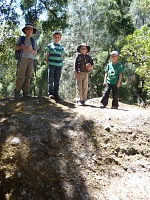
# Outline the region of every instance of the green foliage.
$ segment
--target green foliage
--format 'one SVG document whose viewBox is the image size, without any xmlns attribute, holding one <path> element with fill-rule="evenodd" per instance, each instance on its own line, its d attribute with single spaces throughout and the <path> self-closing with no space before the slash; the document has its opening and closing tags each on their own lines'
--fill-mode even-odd
<svg viewBox="0 0 150 200">
<path fill-rule="evenodd" d="M 22 0 L 21 3 L 21 8 L 25 17 L 25 21 L 28 22 L 32 22 L 34 25 L 39 19 L 41 14 L 45 13 L 45 18 L 43 22 L 42 23 L 42 30 L 48 33 L 48 31 L 58 29 L 63 27 L 64 29 L 66 25 L 66 14 L 67 4 L 67 0 L 54 0 L 56 1 L 50 0 L 41 0 L 37 1 L 33 0 Z"/>
<path fill-rule="evenodd" d="M 67 5 L 67 0 L 41 0 L 37 1 L 33 0 L 21 0 L 21 8 L 26 22 L 32 22 L 38 30 L 34 36 L 38 43 L 38 54 L 36 58 L 38 62 L 36 77 L 34 81 L 36 95 L 40 96 L 47 95 L 47 68 L 45 60 L 45 48 L 52 40 L 52 32 L 56 29 L 62 30 L 63 34 L 61 43 L 64 48 L 66 53 L 62 73 L 60 90 L 60 94 L 65 98 L 69 100 L 73 100 L 76 94 L 75 87 L 75 81 L 73 65 L 77 46 L 82 43 L 88 43 L 91 47 L 90 55 L 94 58 L 94 69 L 89 74 L 89 98 L 100 96 L 102 95 L 103 86 L 102 86 L 104 75 L 104 68 L 109 61 L 109 52 L 113 49 L 120 51 L 125 42 L 125 37 L 129 34 L 133 33 L 134 29 L 131 16 L 129 14 L 130 5 L 131 1 L 129 0 L 109 0 L 105 1 L 101 0 L 84 0 L 79 1 L 69 0 Z M 9 96 L 12 95 L 15 82 L 16 62 L 14 59 L 14 51 L 15 43 L 20 31 L 19 22 L 17 24 L 18 16 L 15 12 L 16 1 L 12 0 L 10 5 L 5 1 L 3 1 L 3 6 L 0 2 L 0 11 L 1 9 L 0 19 L 1 25 L 4 21 L 6 23 L 1 26 L 0 35 L 0 57 L 1 61 L 0 68 L 1 72 L 0 81 L 1 94 Z M 133 93 L 138 94 L 140 89 L 140 82 L 137 74 L 144 74 L 147 67 L 148 60 L 147 62 L 148 51 L 145 55 L 144 48 L 148 50 L 148 38 L 142 51 L 141 45 L 143 45 L 141 37 L 140 41 L 136 34 L 134 40 L 129 37 L 129 42 L 131 50 L 128 52 L 129 56 L 126 56 L 123 51 L 120 59 L 125 67 L 125 72 L 123 78 L 123 91 L 127 90 L 127 94 Z M 132 53 L 136 55 L 137 51 L 146 61 L 143 65 L 143 70 L 140 71 L 140 56 L 136 57 Z M 146 91 L 148 87 L 148 81 L 145 81 L 144 88 Z M 41 13 L 44 17 L 44 20 L 39 21 Z M 145 32 L 142 37 L 148 37 Z"/>
<path fill-rule="evenodd" d="M 4 23 L 8 25 L 9 27 L 13 28 L 15 24 L 16 25 L 18 22 L 19 24 L 18 17 L 19 16 L 18 13 L 16 11 L 16 5 L 14 3 L 16 2 L 12 0 L 13 1 L 11 1 L 4 0 L 0 2 L 0 24 L 3 25 L 4 25 Z"/>
<path fill-rule="evenodd" d="M 1 26 L 0 33 L 1 42 L 0 45 L 0 59 L 1 61 L 0 66 L 1 74 L 0 78 L 1 88 L 1 95 L 8 96 L 12 96 L 13 91 L 15 82 L 16 64 L 16 62 L 14 58 L 14 51 L 15 43 L 18 32 L 16 30 L 16 32 L 12 29 L 6 24 L 6 25 Z M 9 31 L 8 33 L 8 29 L 9 27 Z"/>
<path fill-rule="evenodd" d="M 122 50 L 122 56 L 124 56 L 128 62 L 135 65 L 136 67 L 136 74 L 138 74 L 143 83 L 142 86 L 142 90 L 143 92 L 146 91 L 149 93 L 150 89 L 150 50 L 150 32 L 149 28 L 145 25 L 140 29 L 135 31 L 134 34 L 128 36 L 126 40 L 126 44 Z"/>
<path fill-rule="evenodd" d="M 136 27 L 139 28 L 144 25 L 147 24 L 149 24 L 149 17 L 150 11 L 149 13 L 150 7 L 150 0 L 133 0 L 131 6 L 130 12 L 132 15 L 132 17 L 134 21 Z"/>
<path fill-rule="evenodd" d="M 100 0 L 91 1 L 87 0 L 83 0 L 79 1 L 69 0 L 68 3 L 68 29 L 65 30 L 65 34 L 62 39 L 62 42 L 67 52 L 68 58 L 72 57 L 74 58 L 76 53 L 76 49 L 78 45 L 82 43 L 86 43 L 91 46 L 91 50 L 90 55 L 94 58 L 94 62 L 95 66 L 91 73 L 89 75 L 89 97 L 94 97 L 101 96 L 103 87 L 102 85 L 104 76 L 104 68 L 107 64 L 109 60 L 109 52 L 113 49 L 120 50 L 122 46 L 125 36 L 134 31 L 134 26 L 132 22 L 131 16 L 129 14 L 130 0 L 123 1 L 111 0 L 104 1 Z M 65 67 L 73 68 L 71 65 Z M 72 66 L 73 64 L 73 59 L 72 60 Z M 70 80 L 69 84 L 72 82 Z"/>
</svg>

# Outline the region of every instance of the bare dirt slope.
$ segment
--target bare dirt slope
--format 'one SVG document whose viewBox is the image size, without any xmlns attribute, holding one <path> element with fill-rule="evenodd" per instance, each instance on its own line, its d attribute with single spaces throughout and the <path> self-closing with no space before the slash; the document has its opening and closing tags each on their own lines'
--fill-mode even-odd
<svg viewBox="0 0 150 200">
<path fill-rule="evenodd" d="M 88 100 L 86 106 L 82 107 L 76 106 L 75 104 L 63 101 L 59 102 L 45 98 L 30 98 L 26 100 L 1 99 L 0 104 L 0 196 L 0 200 L 102 200 L 150 200 L 150 108 L 145 109 L 138 107 L 120 103 L 119 110 L 114 110 L 110 109 L 110 105 L 105 109 L 99 109 L 99 98 Z"/>
</svg>

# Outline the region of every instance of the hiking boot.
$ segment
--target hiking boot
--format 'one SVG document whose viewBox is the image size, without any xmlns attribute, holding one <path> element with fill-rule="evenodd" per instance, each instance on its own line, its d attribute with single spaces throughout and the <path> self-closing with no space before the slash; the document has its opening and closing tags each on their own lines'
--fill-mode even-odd
<svg viewBox="0 0 150 200">
<path fill-rule="evenodd" d="M 118 107 L 116 106 L 112 106 L 111 109 L 118 109 Z"/>
<path fill-rule="evenodd" d="M 24 98 L 28 98 L 31 97 L 29 93 L 27 92 L 23 92 L 23 96 Z"/>
<path fill-rule="evenodd" d="M 15 93 L 14 96 L 15 99 L 21 99 L 22 97 L 23 96 L 19 93 Z"/>
</svg>

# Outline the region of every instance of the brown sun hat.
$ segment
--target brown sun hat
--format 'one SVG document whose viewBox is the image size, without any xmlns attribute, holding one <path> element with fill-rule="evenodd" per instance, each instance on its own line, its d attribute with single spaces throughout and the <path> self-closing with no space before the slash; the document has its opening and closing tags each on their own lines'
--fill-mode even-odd
<svg viewBox="0 0 150 200">
<path fill-rule="evenodd" d="M 26 35 L 25 29 L 29 27 L 32 28 L 33 28 L 33 34 L 37 33 L 36 32 L 36 28 L 30 23 L 28 23 L 28 25 L 27 23 L 23 29 L 22 28 L 23 33 L 25 33 Z"/>
<path fill-rule="evenodd" d="M 81 46 L 82 47 L 86 47 L 87 49 L 87 53 L 90 52 L 90 46 L 89 46 L 85 44 L 82 44 L 77 47 L 77 52 L 80 53 Z"/>
</svg>

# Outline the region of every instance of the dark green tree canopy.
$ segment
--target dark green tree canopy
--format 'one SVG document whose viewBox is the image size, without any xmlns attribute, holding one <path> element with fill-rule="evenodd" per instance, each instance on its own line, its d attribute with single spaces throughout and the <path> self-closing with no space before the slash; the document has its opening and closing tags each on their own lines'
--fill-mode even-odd
<svg viewBox="0 0 150 200">
<path fill-rule="evenodd" d="M 25 21 L 27 22 L 31 22 L 35 24 L 39 19 L 41 14 L 45 14 L 45 18 L 42 24 L 43 31 L 53 30 L 56 29 L 61 28 L 66 26 L 66 16 L 67 4 L 67 0 L 38 0 L 40 1 L 34 0 L 22 0 L 21 3 L 21 8 L 25 17 Z"/>
<path fill-rule="evenodd" d="M 15 5 L 14 0 L 10 0 L 10 2 L 5 0 L 1 1 L 0 2 L 0 24 L 3 25 L 4 23 L 8 25 L 10 29 L 11 26 L 11 28 L 15 25 L 19 23 L 18 18 L 18 13 L 16 11 L 16 3 Z"/>
</svg>

